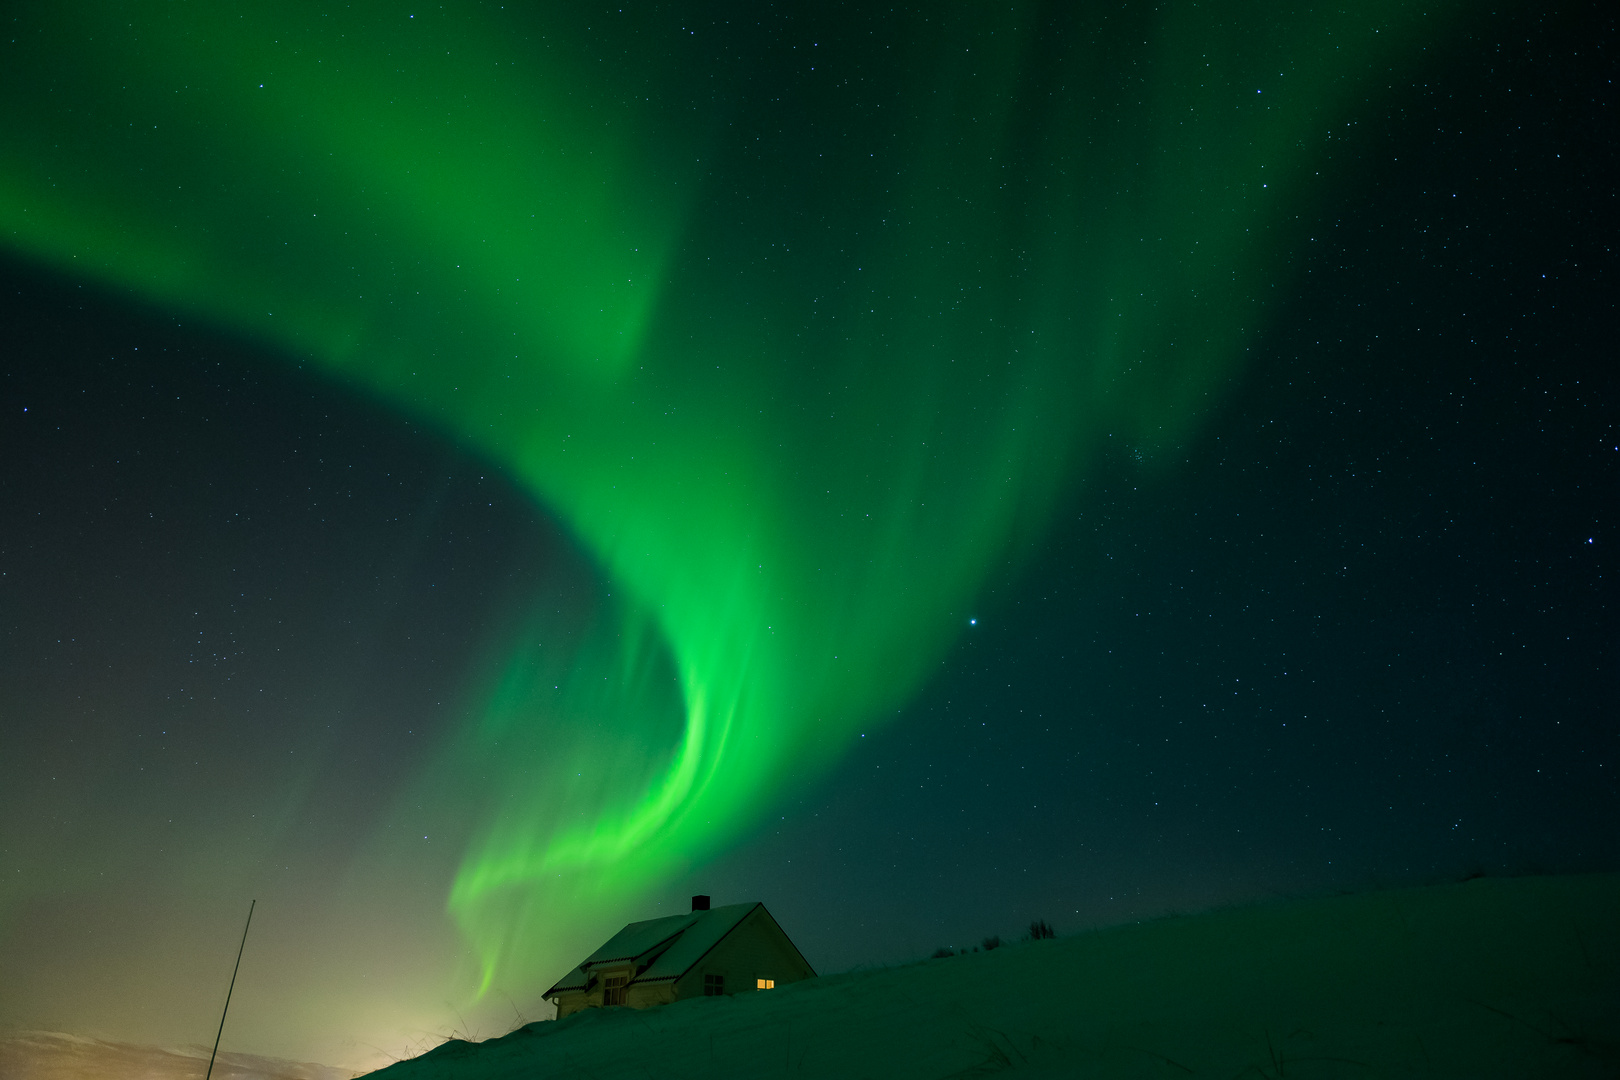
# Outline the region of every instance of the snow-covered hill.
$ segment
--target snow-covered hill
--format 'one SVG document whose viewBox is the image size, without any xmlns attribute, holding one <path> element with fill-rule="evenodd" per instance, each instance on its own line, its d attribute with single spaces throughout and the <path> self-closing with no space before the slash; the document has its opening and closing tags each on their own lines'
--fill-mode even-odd
<svg viewBox="0 0 1620 1080">
<path fill-rule="evenodd" d="M 381 1080 L 484 1080 L 619 1077 L 825 1077 L 900 1080 L 991 1075 L 1117 1077 L 1620 1077 L 1620 875 L 1493 880 L 1236 909 L 1132 925 L 893 968 L 822 977 L 771 991 L 686 1001 L 652 1010 L 604 1009 L 523 1027 L 502 1038 L 474 1044 L 456 1041 L 371 1075 Z"/>
</svg>

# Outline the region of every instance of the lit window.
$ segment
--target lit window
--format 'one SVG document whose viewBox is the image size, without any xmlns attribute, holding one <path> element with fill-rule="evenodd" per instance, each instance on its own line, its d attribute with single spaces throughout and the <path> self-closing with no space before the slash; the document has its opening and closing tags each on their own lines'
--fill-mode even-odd
<svg viewBox="0 0 1620 1080">
<path fill-rule="evenodd" d="M 760 978 L 756 980 L 757 984 L 757 989 L 761 990 L 774 988 L 774 980 L 768 979 Z"/>
</svg>

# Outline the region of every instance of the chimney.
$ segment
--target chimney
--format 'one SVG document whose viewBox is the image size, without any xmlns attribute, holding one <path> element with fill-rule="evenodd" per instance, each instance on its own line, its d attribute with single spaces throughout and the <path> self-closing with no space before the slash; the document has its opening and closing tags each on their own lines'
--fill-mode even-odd
<svg viewBox="0 0 1620 1080">
<path fill-rule="evenodd" d="M 692 898 L 692 911 L 705 911 L 710 910 L 710 896 L 706 895 L 694 895 Z"/>
</svg>

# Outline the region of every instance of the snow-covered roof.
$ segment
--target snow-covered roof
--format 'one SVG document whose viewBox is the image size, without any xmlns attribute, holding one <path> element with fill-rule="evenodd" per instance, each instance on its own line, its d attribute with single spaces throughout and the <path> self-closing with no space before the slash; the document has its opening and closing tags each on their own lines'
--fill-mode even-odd
<svg viewBox="0 0 1620 1080">
<path fill-rule="evenodd" d="M 755 909 L 762 906 L 759 901 L 725 906 L 628 924 L 549 990 L 545 994 L 586 990 L 593 968 L 633 966 L 632 983 L 665 982 L 677 980 L 686 973 Z"/>
</svg>

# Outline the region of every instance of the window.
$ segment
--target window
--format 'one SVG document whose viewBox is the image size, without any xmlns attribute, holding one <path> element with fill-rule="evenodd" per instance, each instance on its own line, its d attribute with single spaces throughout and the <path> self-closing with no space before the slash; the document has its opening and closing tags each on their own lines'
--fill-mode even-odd
<svg viewBox="0 0 1620 1080">
<path fill-rule="evenodd" d="M 621 1005 L 625 1003 L 628 975 L 621 975 L 606 976 L 604 983 L 604 1005 Z"/>
<path fill-rule="evenodd" d="M 725 992 L 724 987 L 724 976 L 719 974 L 705 974 L 704 979 L 704 996 L 723 996 Z"/>
<path fill-rule="evenodd" d="M 774 980 L 770 979 L 760 978 L 756 980 L 758 989 L 762 990 L 774 988 Z"/>
</svg>

